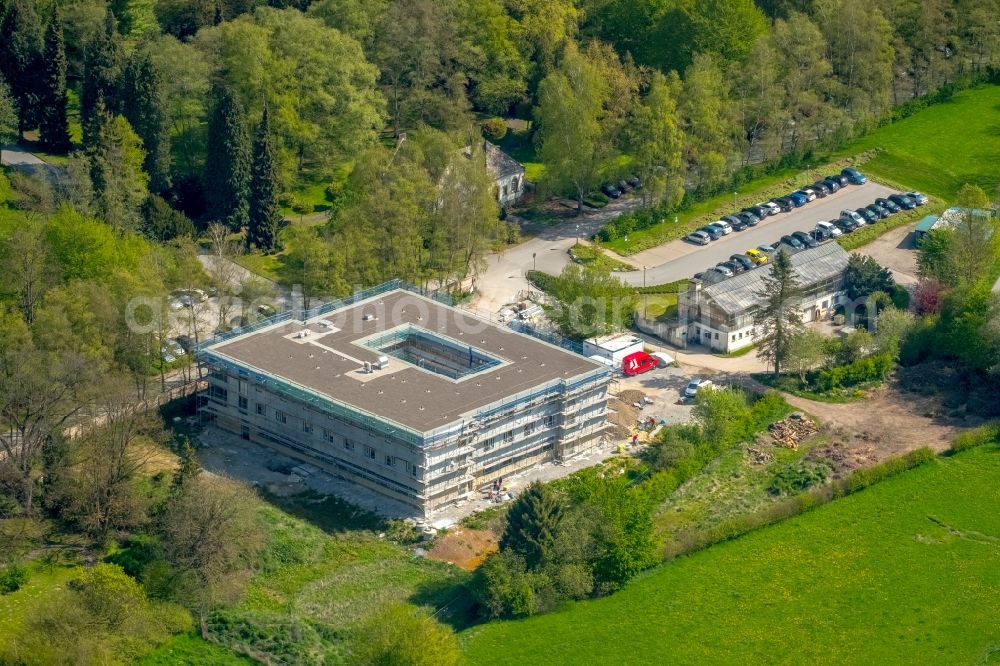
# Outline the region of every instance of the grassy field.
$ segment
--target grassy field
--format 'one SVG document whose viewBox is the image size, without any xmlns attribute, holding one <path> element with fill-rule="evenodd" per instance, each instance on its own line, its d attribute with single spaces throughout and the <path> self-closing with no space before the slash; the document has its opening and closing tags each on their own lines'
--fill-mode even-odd
<svg viewBox="0 0 1000 666">
<path fill-rule="evenodd" d="M 524 621 L 496 623 L 469 630 L 462 636 L 470 664 L 689 663 L 987 664 L 1000 659 L 1000 626 L 996 621 L 996 601 L 1000 592 L 1000 511 L 1000 451 L 994 446 L 943 458 L 791 520 L 674 561 L 605 600 L 572 604 L 560 612 Z"/>
<path fill-rule="evenodd" d="M 910 117 L 877 130 L 847 147 L 843 152 L 849 154 L 879 147 L 882 152 L 864 166 L 868 172 L 950 201 L 964 183 L 977 183 L 988 193 L 995 193 L 1000 179 L 1000 86 L 984 86 L 960 92 L 950 101 L 927 108 Z"/>
<path fill-rule="evenodd" d="M 178 634 L 147 655 L 138 662 L 138 666 L 200 666 L 208 664 L 215 666 L 241 666 L 258 663 L 249 659 L 236 654 L 225 648 L 202 640 L 199 636 L 191 634 Z"/>
</svg>

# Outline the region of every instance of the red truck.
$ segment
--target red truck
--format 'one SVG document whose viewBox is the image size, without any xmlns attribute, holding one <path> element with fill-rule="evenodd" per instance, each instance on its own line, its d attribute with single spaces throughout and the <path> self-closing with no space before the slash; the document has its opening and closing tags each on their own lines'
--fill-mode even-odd
<svg viewBox="0 0 1000 666">
<path fill-rule="evenodd" d="M 622 371 L 624 375 L 629 376 L 637 375 L 651 370 L 657 367 L 658 363 L 657 359 L 645 352 L 639 351 L 625 356 L 622 361 Z"/>
</svg>

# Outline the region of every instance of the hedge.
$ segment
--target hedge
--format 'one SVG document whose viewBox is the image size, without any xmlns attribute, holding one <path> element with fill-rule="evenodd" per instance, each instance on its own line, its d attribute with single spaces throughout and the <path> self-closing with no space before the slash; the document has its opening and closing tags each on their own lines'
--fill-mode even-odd
<svg viewBox="0 0 1000 666">
<path fill-rule="evenodd" d="M 973 448 L 987 445 L 1000 443 L 1000 423 L 990 423 L 960 434 L 954 439 L 951 447 L 949 453 L 955 453 Z"/>
<path fill-rule="evenodd" d="M 838 388 L 852 386 L 870 381 L 883 380 L 892 370 L 895 364 L 893 357 L 889 354 L 878 354 L 859 359 L 847 365 L 838 366 L 818 371 L 810 382 L 817 391 L 828 391 Z"/>
</svg>

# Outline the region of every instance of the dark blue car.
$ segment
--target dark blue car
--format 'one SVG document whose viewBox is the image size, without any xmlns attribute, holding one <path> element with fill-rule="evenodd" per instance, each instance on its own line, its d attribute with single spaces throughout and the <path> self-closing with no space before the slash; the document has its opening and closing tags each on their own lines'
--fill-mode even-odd
<svg viewBox="0 0 1000 666">
<path fill-rule="evenodd" d="M 797 191 L 788 195 L 792 202 L 795 207 L 800 207 L 807 203 L 808 198 L 804 192 Z"/>
<path fill-rule="evenodd" d="M 852 167 L 848 167 L 842 170 L 841 175 L 847 178 L 850 183 L 857 185 L 862 185 L 867 182 L 867 178 L 858 170 Z"/>
</svg>

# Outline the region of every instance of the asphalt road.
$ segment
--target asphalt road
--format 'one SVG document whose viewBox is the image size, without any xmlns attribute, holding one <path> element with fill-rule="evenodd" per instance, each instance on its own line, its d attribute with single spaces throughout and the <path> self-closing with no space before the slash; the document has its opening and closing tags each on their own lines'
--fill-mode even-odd
<svg viewBox="0 0 1000 666">
<path fill-rule="evenodd" d="M 662 284 L 689 277 L 728 259 L 731 255 L 740 253 L 763 244 L 771 245 L 782 237 L 795 231 L 808 231 L 813 229 L 818 221 L 828 221 L 838 218 L 841 210 L 848 208 L 852 210 L 871 203 L 876 199 L 897 192 L 880 184 L 870 182 L 862 186 L 850 185 L 836 193 L 814 201 L 792 211 L 769 217 L 756 226 L 741 232 L 735 231 L 706 246 L 697 246 L 682 240 L 674 241 L 631 257 L 632 263 L 649 264 L 645 274 L 645 284 L 650 285 Z M 643 270 L 615 274 L 632 286 L 642 286 L 644 282 Z"/>
</svg>

